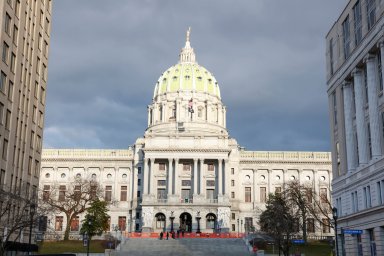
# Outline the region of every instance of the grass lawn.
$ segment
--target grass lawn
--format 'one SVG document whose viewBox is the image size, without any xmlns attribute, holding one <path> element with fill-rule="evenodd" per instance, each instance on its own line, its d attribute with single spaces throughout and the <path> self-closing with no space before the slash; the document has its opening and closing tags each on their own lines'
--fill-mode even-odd
<svg viewBox="0 0 384 256">
<path fill-rule="evenodd" d="M 87 248 L 83 246 L 83 242 L 80 240 L 70 240 L 68 241 L 45 241 L 41 243 L 39 243 L 39 249 L 38 253 L 41 254 L 62 253 L 66 252 L 73 253 L 86 253 Z M 92 240 L 90 244 L 90 252 L 95 253 L 104 253 L 105 249 L 108 249 L 108 241 L 102 240 Z M 113 245 L 112 243 L 112 247 L 113 249 Z"/>
<path fill-rule="evenodd" d="M 332 251 L 332 248 L 329 243 L 323 242 L 309 242 L 305 245 L 295 245 L 291 247 L 290 253 L 292 253 L 296 252 L 296 247 L 299 251 L 300 252 L 306 254 L 304 255 L 315 256 L 330 256 Z M 268 253 L 272 253 L 273 251 L 273 247 L 269 245 L 266 251 Z M 274 253 L 278 255 L 278 251 L 275 247 Z"/>
</svg>

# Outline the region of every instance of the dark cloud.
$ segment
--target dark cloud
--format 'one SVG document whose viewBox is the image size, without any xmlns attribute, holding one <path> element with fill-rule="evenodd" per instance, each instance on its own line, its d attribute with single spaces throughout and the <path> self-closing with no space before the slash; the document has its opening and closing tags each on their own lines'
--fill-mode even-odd
<svg viewBox="0 0 384 256">
<path fill-rule="evenodd" d="M 178 61 L 178 53 L 184 44 L 186 28 L 192 26 L 191 42 L 197 55 L 198 62 L 212 72 L 219 82 L 224 103 L 227 107 L 227 123 L 230 134 L 243 146 L 252 150 L 300 150 L 329 151 L 329 141 L 328 108 L 325 81 L 325 35 L 346 3 L 345 0 L 304 1 L 300 0 L 247 0 L 241 1 L 217 0 L 174 1 L 168 0 L 156 1 L 150 0 L 116 1 L 90 0 L 54 1 L 49 68 L 49 74 L 44 142 L 45 147 L 66 148 L 125 148 L 134 143 L 136 138 L 143 135 L 147 122 L 147 105 L 151 102 L 154 86 L 161 73 Z"/>
</svg>

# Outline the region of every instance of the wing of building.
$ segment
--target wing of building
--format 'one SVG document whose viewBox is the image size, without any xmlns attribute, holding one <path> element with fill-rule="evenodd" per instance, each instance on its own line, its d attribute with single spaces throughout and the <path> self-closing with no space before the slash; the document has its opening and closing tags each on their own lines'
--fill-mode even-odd
<svg viewBox="0 0 384 256">
<path fill-rule="evenodd" d="M 330 115 L 333 159 L 333 200 L 336 207 L 339 227 L 337 231 L 339 244 L 339 255 L 384 255 L 384 161 L 383 157 L 384 147 L 384 116 L 383 79 L 384 39 L 383 35 L 384 20 L 383 16 L 384 8 L 383 1 L 373 0 L 350 0 L 326 36 L 327 79 Z"/>
<path fill-rule="evenodd" d="M 237 141 L 229 136 L 226 126 L 226 108 L 222 101 L 219 84 L 211 72 L 197 63 L 194 51 L 190 44 L 190 31 L 188 31 L 186 42 L 180 53 L 178 63 L 165 71 L 156 82 L 152 101 L 148 108 L 148 125 L 143 137 L 137 139 L 133 146 L 125 150 L 70 150 L 44 149 L 43 156 L 40 187 L 47 189 L 54 183 L 65 185 L 77 176 L 96 178 L 104 185 L 106 200 L 116 200 L 117 204 L 110 207 L 111 231 L 117 226 L 120 230 L 129 231 L 158 232 L 172 229 L 176 230 L 210 232 L 246 232 L 258 227 L 258 217 L 265 204 L 268 193 L 280 192 L 288 181 L 295 180 L 313 185 L 316 191 L 326 193 L 330 197 L 331 167 L 331 154 L 327 152 L 274 152 L 246 151 L 238 145 Z M 56 232 L 60 231 L 65 223 L 60 214 L 49 216 L 52 229 Z M 331 236 L 329 228 L 315 230 L 315 223 L 312 219 L 313 227 L 309 232 Z"/>
</svg>

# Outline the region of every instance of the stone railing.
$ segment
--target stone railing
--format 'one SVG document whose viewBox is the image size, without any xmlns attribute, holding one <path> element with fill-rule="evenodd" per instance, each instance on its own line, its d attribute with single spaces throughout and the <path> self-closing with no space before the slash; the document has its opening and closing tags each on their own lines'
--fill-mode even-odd
<svg viewBox="0 0 384 256">
<path fill-rule="evenodd" d="M 93 158 L 97 157 L 112 158 L 126 158 L 133 157 L 133 151 L 128 149 L 129 150 L 103 149 L 43 149 L 42 152 L 42 158 Z"/>
<path fill-rule="evenodd" d="M 256 160 L 264 161 L 262 160 L 268 161 L 266 160 L 280 161 L 278 160 L 285 161 L 304 161 L 327 162 L 331 162 L 332 158 L 330 152 L 305 152 L 283 151 L 240 151 L 240 156 L 241 160 L 251 160 L 258 161 Z"/>
</svg>

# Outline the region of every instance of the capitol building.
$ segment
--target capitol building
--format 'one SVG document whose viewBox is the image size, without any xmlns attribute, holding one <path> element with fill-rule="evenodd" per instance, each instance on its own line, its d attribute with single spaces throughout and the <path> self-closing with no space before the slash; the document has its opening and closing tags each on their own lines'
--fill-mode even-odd
<svg viewBox="0 0 384 256">
<path fill-rule="evenodd" d="M 127 149 L 44 149 L 42 155 L 40 181 L 40 189 L 43 191 L 59 185 L 64 191 L 76 177 L 98 180 L 103 187 L 106 200 L 115 202 L 110 206 L 110 231 L 118 230 L 128 232 L 159 232 L 164 230 L 179 229 L 188 232 L 248 232 L 258 228 L 259 215 L 265 208 L 265 203 L 269 193 L 280 193 L 288 181 L 297 180 L 303 184 L 311 184 L 317 193 L 326 193 L 330 197 L 332 176 L 331 163 L 331 152 L 249 151 L 239 145 L 236 140 L 230 136 L 226 126 L 226 111 L 219 85 L 212 73 L 198 63 L 194 51 L 190 43 L 190 30 L 188 30 L 185 45 L 181 50 L 178 63 L 164 71 L 154 86 L 153 98 L 148 107 L 148 124 L 143 136 L 139 138 Z M 47 217 L 49 229 L 56 234 L 63 234 L 66 223 L 65 214 L 52 213 Z M 313 219 L 308 219 L 308 234 L 331 236 L 330 227 L 323 227 Z M 71 224 L 71 235 L 78 235 L 83 215 L 75 217 Z"/>
</svg>

